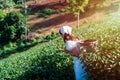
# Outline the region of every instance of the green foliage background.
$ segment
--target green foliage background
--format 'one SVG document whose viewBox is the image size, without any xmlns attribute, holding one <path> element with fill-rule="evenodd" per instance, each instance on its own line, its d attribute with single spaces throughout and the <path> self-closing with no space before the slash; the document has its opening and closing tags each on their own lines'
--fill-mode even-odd
<svg viewBox="0 0 120 80">
<path fill-rule="evenodd" d="M 16 5 L 15 4 L 12 0 L 0 0 L 0 9 L 12 8 Z"/>
<path fill-rule="evenodd" d="M 9 44 L 4 45 L 0 44 L 0 80 L 31 80 L 35 79 L 36 80 L 74 80 L 73 61 L 72 57 L 71 56 L 60 51 L 60 49 L 64 47 L 64 44 L 62 39 L 59 34 L 53 33 L 52 34 L 44 38 L 38 39 L 39 40 L 34 39 L 28 42 L 19 42 L 19 41 L 15 43 L 10 42 Z M 87 72 L 89 72 L 88 79 L 89 80 L 119 80 L 120 70 L 120 16 L 120 12 L 116 12 L 111 14 L 100 20 L 86 24 L 82 25 L 78 28 L 74 28 L 72 33 L 77 36 L 82 40 L 89 39 L 97 39 L 98 41 L 98 45 L 99 51 L 95 53 L 86 54 L 82 54 L 80 55 L 80 59 L 84 62 L 87 68 Z M 11 13 L 6 14 L 8 15 L 3 14 L 0 10 L 0 40 L 2 40 L 1 36 L 4 35 L 3 37 L 7 36 L 6 41 L 13 38 L 18 33 L 22 33 L 23 35 L 25 29 L 20 27 L 27 25 L 22 22 L 20 20 L 24 18 L 20 16 L 22 15 L 15 12 Z M 13 18 L 14 16 L 19 18 Z M 8 34 L 10 35 L 6 35 L 6 33 Z"/>
<path fill-rule="evenodd" d="M 17 50 L 7 54 L 8 51 L 13 49 L 14 50 L 15 50 L 13 46 L 15 46 L 14 44 L 10 44 L 2 48 L 1 46 L 0 50 L 1 54 L 0 55 L 4 55 L 4 56 L 0 61 L 0 79 L 3 80 L 9 79 L 16 80 L 30 80 L 34 79 L 39 80 L 39 79 L 44 80 L 74 80 L 73 61 L 72 57 L 69 55 L 64 53 L 59 50 L 60 49 L 64 47 L 64 44 L 62 38 L 58 35 L 54 33 L 52 33 L 52 34 L 46 37 L 39 40 L 33 40 L 33 41 L 37 41 L 34 47 L 29 48 L 25 47 L 22 47 L 26 45 L 23 43 L 21 44 L 22 49 L 23 50 Z M 99 43 L 98 45 L 99 49 L 98 53 L 82 54 L 81 53 L 80 58 L 85 64 L 89 73 L 88 78 L 88 80 L 119 80 L 120 71 L 120 30 L 120 17 L 119 12 L 117 12 L 109 15 L 102 19 L 101 20 L 90 23 L 83 25 L 82 25 L 78 28 L 74 28 L 73 31 L 74 35 L 78 35 L 81 40 L 90 39 L 97 39 Z M 32 44 L 32 41 L 31 42 L 26 44 L 28 45 Z M 7 56 L 5 56 L 5 53 L 6 53 Z M 9 49 L 10 47 L 11 45 L 11 49 Z"/>
</svg>

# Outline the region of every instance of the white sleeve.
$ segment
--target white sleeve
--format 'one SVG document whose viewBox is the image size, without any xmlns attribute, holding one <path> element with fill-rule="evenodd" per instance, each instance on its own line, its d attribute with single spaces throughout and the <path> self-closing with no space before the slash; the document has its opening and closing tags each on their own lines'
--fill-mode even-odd
<svg viewBox="0 0 120 80">
<path fill-rule="evenodd" d="M 74 48 L 77 47 L 77 42 L 75 41 L 67 41 L 66 44 L 65 48 L 66 46 L 66 50 L 70 51 Z"/>
</svg>

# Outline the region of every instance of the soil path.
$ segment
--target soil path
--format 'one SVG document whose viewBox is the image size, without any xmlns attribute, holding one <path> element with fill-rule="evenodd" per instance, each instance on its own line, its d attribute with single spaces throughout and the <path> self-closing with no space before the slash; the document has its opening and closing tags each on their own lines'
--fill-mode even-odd
<svg viewBox="0 0 120 80">
<path fill-rule="evenodd" d="M 41 34 L 44 35 L 42 34 L 46 35 L 52 32 L 53 31 L 59 32 L 58 31 L 58 30 L 61 26 L 68 25 L 73 27 L 76 26 L 77 22 L 77 20 L 71 13 L 63 12 L 64 13 L 54 14 L 47 18 L 37 18 L 37 15 L 30 15 L 29 19 L 27 20 L 27 24 L 31 25 L 30 26 L 30 29 L 34 32 L 29 33 L 29 37 L 33 37 L 37 36 L 36 37 L 41 36 Z M 93 21 L 105 16 L 106 14 L 114 12 L 118 10 L 118 6 L 117 3 L 120 2 L 120 0 L 115 0 L 110 3 L 114 3 L 112 4 L 108 4 L 106 5 L 105 3 L 105 6 L 100 8 L 101 7 L 97 8 L 96 5 L 97 7 L 96 3 L 99 1 L 95 0 L 90 0 L 90 4 L 91 2 L 93 3 L 88 5 L 90 6 L 87 8 L 85 13 L 81 13 L 80 18 L 80 24 L 82 24 Z M 36 2 L 32 1 L 27 2 L 27 5 L 33 8 L 32 9 L 31 11 L 34 12 L 38 11 L 45 8 L 60 9 L 65 8 L 67 5 L 67 3 L 64 3 L 64 0 L 60 3 L 59 4 L 59 0 L 36 0 L 39 2 L 35 3 Z"/>
</svg>

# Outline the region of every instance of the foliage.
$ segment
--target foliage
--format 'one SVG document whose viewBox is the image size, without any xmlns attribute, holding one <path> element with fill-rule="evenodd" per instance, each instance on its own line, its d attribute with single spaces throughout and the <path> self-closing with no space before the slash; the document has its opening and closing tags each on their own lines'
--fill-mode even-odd
<svg viewBox="0 0 120 80">
<path fill-rule="evenodd" d="M 9 25 L 17 24 L 18 23 L 23 21 L 24 20 L 24 16 L 20 13 L 15 11 L 8 13 L 5 18 L 6 23 Z"/>
<path fill-rule="evenodd" d="M 57 12 L 59 11 L 48 8 L 46 8 L 42 10 L 38 13 L 38 17 L 42 17 L 46 18 L 53 14 L 59 13 Z"/>
<path fill-rule="evenodd" d="M 16 4 L 11 0 L 0 0 L 0 9 L 13 8 L 13 6 Z"/>
<path fill-rule="evenodd" d="M 86 24 L 87 25 L 82 25 L 78 28 L 74 30 L 76 36 L 77 34 L 81 40 L 92 39 L 97 39 L 98 41 L 98 43 L 99 51 L 95 53 L 93 53 L 81 55 L 81 57 L 84 61 L 87 67 L 87 68 L 91 75 L 90 76 L 91 80 L 118 80 L 120 79 L 118 75 L 120 75 L 120 70 L 119 72 L 120 67 L 120 63 L 118 62 L 120 62 L 119 57 L 120 59 L 120 41 L 119 43 L 120 37 L 120 17 L 119 19 L 120 15 L 118 11 L 117 13 L 112 14 L 111 13 L 108 17 L 95 22 Z"/>
<path fill-rule="evenodd" d="M 65 79 L 70 80 L 70 79 L 74 80 L 73 64 L 72 61 L 71 57 L 65 54 L 62 54 L 62 52 L 59 52 L 58 48 L 62 47 L 61 43 L 63 42 L 61 38 L 57 36 L 56 35 L 56 39 L 52 40 L 51 40 L 47 43 L 43 43 L 36 46 L 24 52 L 20 52 L 20 54 L 16 54 L 5 59 L 2 59 L 0 63 L 0 75 L 1 73 L 0 79 L 5 80 L 5 79 L 20 80 L 31 80 L 35 79 L 37 80 L 39 79 L 44 80 L 48 79 L 46 80 L 67 80 Z M 60 41 L 60 43 L 57 42 Z M 11 46 L 11 44 L 8 45 Z"/>
<path fill-rule="evenodd" d="M 0 1 L 0 9 L 4 9 L 9 8 L 9 9 L 15 7 L 22 7 L 23 9 L 23 3 L 26 1 L 26 2 L 30 0 L 1 0 Z"/>
<path fill-rule="evenodd" d="M 3 26 L 5 27 L 1 30 L 0 31 L 1 36 L 0 37 L 0 42 L 9 41 L 13 39 L 14 39 L 16 30 L 14 26 Z"/>
<path fill-rule="evenodd" d="M 25 33 L 25 32 L 28 28 L 24 20 L 24 17 L 21 13 L 17 12 L 9 12 L 11 13 L 6 13 L 8 14 L 4 17 L 3 21 L 0 22 L 1 26 L 0 24 L 0 42 L 7 42 L 15 40 L 13 41 L 15 41 L 19 39 L 23 38 L 23 36 Z"/>
<path fill-rule="evenodd" d="M 59 49 L 63 48 L 64 45 L 63 42 L 62 38 L 54 33 L 52 33 L 52 34 L 45 38 L 41 40 L 40 44 L 30 48 L 29 50 L 25 50 L 25 47 L 21 49 L 24 51 L 18 51 L 14 54 L 14 52 L 12 52 L 14 55 L 8 55 L 10 56 L 0 60 L 0 79 L 3 80 L 7 80 L 5 79 L 12 80 L 34 80 L 32 79 L 39 80 L 74 80 L 74 75 L 72 57 L 60 51 Z M 81 40 L 90 39 L 97 39 L 99 43 L 98 42 L 99 51 L 95 53 L 85 54 L 81 54 L 80 57 L 86 65 L 87 67 L 87 71 L 88 71 L 90 75 L 88 80 L 119 80 L 120 70 L 120 24 L 120 16 L 119 11 L 118 13 L 114 13 L 100 20 L 95 22 L 82 25 L 81 26 L 81 27 L 73 29 L 73 31 L 74 35 L 78 35 Z M 2 49 L 7 50 L 9 50 L 8 47 L 14 48 L 14 44 L 9 43 L 8 45 L 2 48 L 0 48 L 0 52 L 2 52 Z M 25 46 L 22 42 L 21 45 L 21 46 Z M 49 40 L 47 43 L 46 40 L 49 39 Z M 42 41 L 46 43 L 41 43 Z"/>
<path fill-rule="evenodd" d="M 88 3 L 89 0 L 69 0 L 69 4 L 68 11 L 69 9 L 71 13 L 72 12 L 75 16 L 78 16 L 78 12 L 84 12 L 84 8 Z"/>
<path fill-rule="evenodd" d="M 0 11 L 0 21 L 2 21 L 4 19 L 5 15 L 1 9 Z"/>
<path fill-rule="evenodd" d="M 57 36 L 55 32 L 52 32 L 51 35 L 46 36 L 45 39 L 47 40 L 51 40 L 57 37 L 58 35 Z"/>
<path fill-rule="evenodd" d="M 34 38 L 26 42 L 27 41 L 17 40 L 15 43 L 11 42 L 7 43 L 9 44 L 1 44 L 0 47 L 0 59 L 2 59 L 16 52 L 25 50 L 39 43 L 49 42 L 49 41 L 54 39 L 58 37 L 58 36 L 59 35 L 54 32 L 51 33 L 51 34 L 45 37 L 40 38 L 38 39 L 34 39 Z"/>
<path fill-rule="evenodd" d="M 30 0 L 12 0 L 17 4 L 23 4 L 24 1 L 26 1 L 26 2 Z"/>
<path fill-rule="evenodd" d="M 87 5 L 89 0 L 69 0 L 69 5 L 68 10 L 74 14 L 74 16 L 78 18 L 78 25 L 79 27 L 79 22 L 80 18 L 79 20 L 80 16 L 80 12 L 84 12 L 84 9 L 86 5 Z"/>
</svg>

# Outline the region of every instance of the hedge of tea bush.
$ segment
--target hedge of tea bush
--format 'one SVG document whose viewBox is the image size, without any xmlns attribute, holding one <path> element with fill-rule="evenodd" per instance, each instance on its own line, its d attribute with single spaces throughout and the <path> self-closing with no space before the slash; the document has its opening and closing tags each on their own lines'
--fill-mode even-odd
<svg viewBox="0 0 120 80">
<path fill-rule="evenodd" d="M 74 31 L 75 35 L 78 35 L 81 40 L 90 39 L 97 39 L 98 41 L 98 45 L 99 51 L 95 53 L 81 55 L 81 57 L 84 61 L 86 65 L 89 68 L 87 68 L 91 75 L 90 76 L 91 79 L 94 80 L 118 80 L 120 79 L 119 74 L 120 76 L 120 16 L 119 12 L 118 12 L 111 14 L 106 17 L 101 19 L 101 20 L 86 24 L 87 25 L 81 25 L 78 29 L 77 27 Z"/>
<path fill-rule="evenodd" d="M 51 8 L 46 8 L 38 12 L 38 17 L 41 18 L 41 17 L 48 18 L 50 15 L 55 14 L 59 12 L 59 10 L 49 9 Z"/>
<path fill-rule="evenodd" d="M 2 59 L 0 62 L 0 79 L 3 80 L 70 80 L 70 79 L 74 80 L 74 75 L 72 59 L 69 55 L 62 53 L 64 52 L 59 51 L 59 47 L 60 49 L 63 45 L 62 41 L 63 40 L 59 37 L 46 43 L 38 44 L 37 46 L 33 47 L 30 49 L 26 51 L 20 52 L 18 52 L 12 55 L 7 58 Z"/>
<path fill-rule="evenodd" d="M 59 35 L 54 32 L 51 33 L 51 34 L 44 37 L 38 38 L 39 39 L 34 39 L 34 38 L 28 41 L 24 41 L 23 39 L 23 41 L 19 40 L 15 42 L 10 42 L 6 44 L 0 44 L 0 59 L 6 58 L 7 57 L 17 52 L 26 50 L 38 44 L 48 42 L 51 40 L 52 40 L 58 37 L 58 36 Z"/>
</svg>

